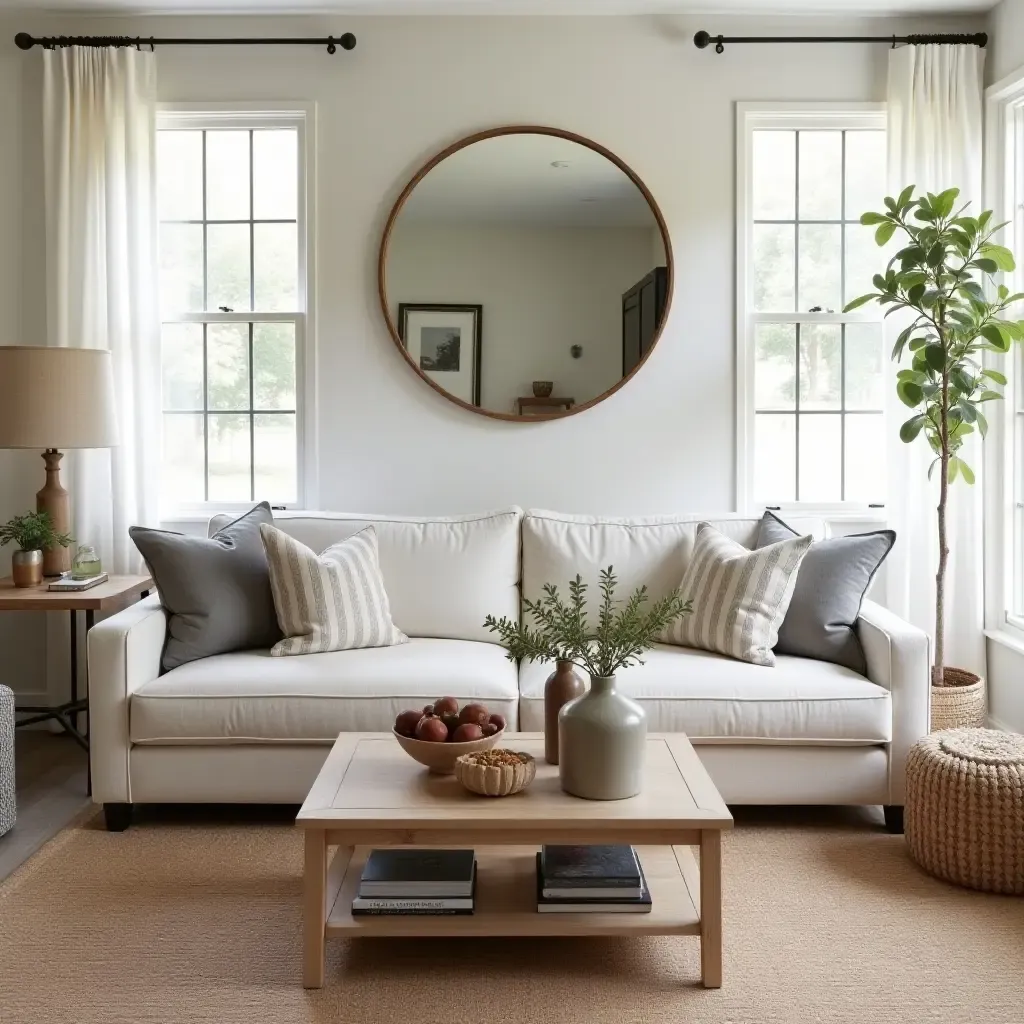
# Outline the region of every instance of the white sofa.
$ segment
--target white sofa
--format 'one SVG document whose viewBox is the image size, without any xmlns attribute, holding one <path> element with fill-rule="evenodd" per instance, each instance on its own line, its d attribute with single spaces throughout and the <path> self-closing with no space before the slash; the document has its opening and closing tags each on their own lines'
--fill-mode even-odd
<svg viewBox="0 0 1024 1024">
<path fill-rule="evenodd" d="M 601 519 L 514 508 L 492 513 L 446 518 L 408 518 L 319 513 L 283 513 L 276 521 L 281 528 L 318 551 L 372 523 L 377 530 L 381 565 L 395 622 L 412 640 L 396 647 L 279 658 L 261 650 L 215 656 L 159 673 L 167 623 L 157 595 L 99 623 L 88 633 L 93 800 L 106 806 L 110 828 L 126 827 L 132 804 L 168 802 L 301 803 L 338 732 L 389 729 L 397 713 L 445 694 L 481 700 L 521 730 L 542 730 L 545 663 L 512 664 L 482 624 L 486 614 L 518 616 L 521 592 L 535 598 L 546 581 L 562 586 L 578 572 L 593 584 L 600 569 L 613 564 L 622 596 L 644 582 L 655 599 L 677 586 L 690 556 L 697 523 L 705 519 L 743 544 L 752 545 L 759 520 L 734 516 L 687 516 L 637 519 Z M 889 827 L 900 827 L 906 751 L 929 727 L 928 638 L 886 610 L 866 600 L 857 626 L 868 664 L 868 678 L 833 664 L 782 655 L 770 669 L 691 649 L 659 644 L 640 665 L 620 673 L 621 686 L 644 705 L 650 730 L 687 733 L 727 802 L 735 804 L 886 804 Z M 821 522 L 795 519 L 794 527 L 821 536 Z M 211 533 L 227 520 L 221 516 L 210 523 Z"/>
</svg>

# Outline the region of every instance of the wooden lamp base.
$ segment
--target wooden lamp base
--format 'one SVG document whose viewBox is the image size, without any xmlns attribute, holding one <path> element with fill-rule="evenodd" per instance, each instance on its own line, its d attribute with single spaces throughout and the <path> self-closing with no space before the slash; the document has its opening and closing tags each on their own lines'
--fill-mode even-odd
<svg viewBox="0 0 1024 1024">
<path fill-rule="evenodd" d="M 71 527 L 69 493 L 60 483 L 60 463 L 64 454 L 55 449 L 46 449 L 42 455 L 46 470 L 46 483 L 36 496 L 36 511 L 48 513 L 55 531 L 59 533 L 68 533 Z M 56 548 L 43 550 L 43 576 L 58 576 L 71 569 L 71 548 L 58 545 Z"/>
</svg>

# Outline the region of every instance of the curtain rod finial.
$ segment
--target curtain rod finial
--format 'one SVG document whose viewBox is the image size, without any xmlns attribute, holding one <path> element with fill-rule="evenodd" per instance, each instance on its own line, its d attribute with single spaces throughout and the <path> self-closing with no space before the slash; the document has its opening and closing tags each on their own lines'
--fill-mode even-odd
<svg viewBox="0 0 1024 1024">
<path fill-rule="evenodd" d="M 710 42 L 710 34 L 704 30 L 700 30 L 694 35 L 693 42 L 696 47 L 702 49 L 707 47 Z"/>
<path fill-rule="evenodd" d="M 16 34 L 14 41 L 17 47 L 23 50 L 30 50 L 34 44 L 34 38 L 28 33 L 24 32 L 20 32 Z"/>
</svg>

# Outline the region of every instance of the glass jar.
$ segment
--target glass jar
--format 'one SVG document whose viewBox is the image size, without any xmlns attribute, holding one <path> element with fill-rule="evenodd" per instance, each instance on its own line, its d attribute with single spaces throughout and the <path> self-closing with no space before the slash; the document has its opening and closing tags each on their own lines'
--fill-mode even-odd
<svg viewBox="0 0 1024 1024">
<path fill-rule="evenodd" d="M 102 570 L 100 556 L 93 545 L 79 545 L 72 564 L 72 579 L 81 580 L 92 578 L 100 574 Z"/>
</svg>

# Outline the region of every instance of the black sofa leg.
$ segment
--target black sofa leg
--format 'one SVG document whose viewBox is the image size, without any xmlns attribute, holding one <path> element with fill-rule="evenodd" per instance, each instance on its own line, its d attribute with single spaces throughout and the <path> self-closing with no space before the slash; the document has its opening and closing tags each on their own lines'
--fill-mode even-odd
<svg viewBox="0 0 1024 1024">
<path fill-rule="evenodd" d="M 901 805 L 884 805 L 883 809 L 885 822 L 885 826 L 888 832 L 894 834 L 904 834 L 904 807 Z"/>
<path fill-rule="evenodd" d="M 130 827 L 132 819 L 133 805 L 129 803 L 104 803 L 103 805 L 106 827 L 109 832 L 123 832 Z"/>
</svg>

